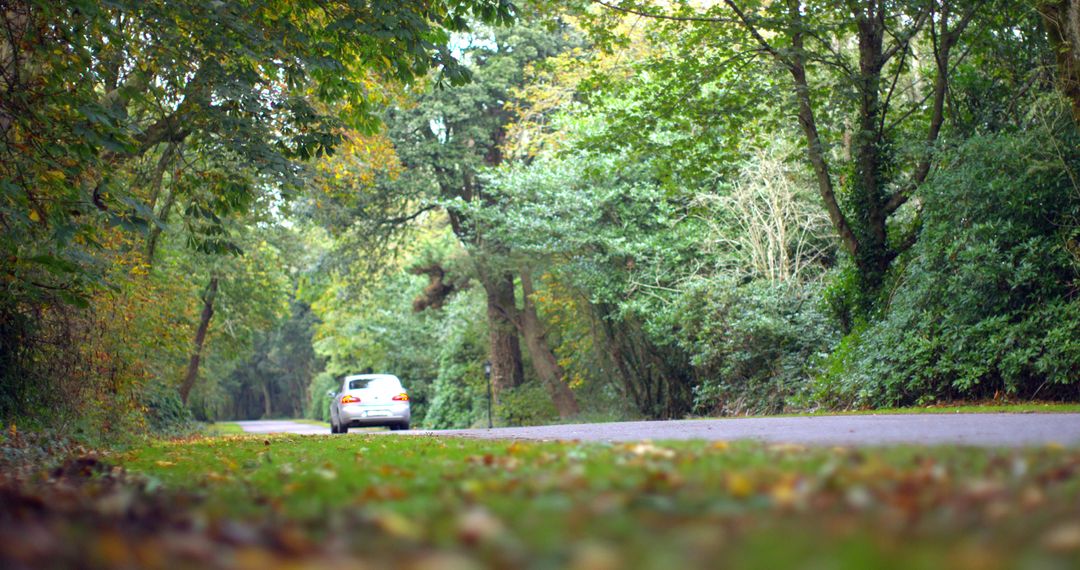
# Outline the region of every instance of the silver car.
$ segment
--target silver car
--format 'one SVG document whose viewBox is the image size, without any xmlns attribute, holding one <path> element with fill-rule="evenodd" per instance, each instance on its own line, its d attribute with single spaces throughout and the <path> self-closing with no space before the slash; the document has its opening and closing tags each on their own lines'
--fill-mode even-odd
<svg viewBox="0 0 1080 570">
<path fill-rule="evenodd" d="M 410 405 L 408 395 L 397 376 L 387 374 L 362 374 L 346 376 L 340 392 L 330 394 L 332 401 L 330 412 L 331 433 L 347 433 L 350 427 L 386 426 L 393 430 L 410 429 Z"/>
</svg>

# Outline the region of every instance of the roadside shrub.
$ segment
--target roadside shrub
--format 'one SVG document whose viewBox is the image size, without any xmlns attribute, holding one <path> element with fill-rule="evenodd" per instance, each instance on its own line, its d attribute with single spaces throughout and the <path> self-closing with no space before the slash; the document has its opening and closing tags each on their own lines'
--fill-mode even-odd
<svg viewBox="0 0 1080 570">
<path fill-rule="evenodd" d="M 918 195 L 923 214 L 921 236 L 911 251 L 896 263 L 895 289 L 888 292 L 885 316 L 849 341 L 850 350 L 816 389 L 818 399 L 874 406 L 920 404 L 942 399 L 991 397 L 999 393 L 1024 397 L 1080 399 L 1080 265 L 1075 254 L 1080 206 L 1080 139 L 1069 121 L 1056 130 L 1032 128 L 1028 132 L 975 137 L 956 150 Z"/>
<path fill-rule="evenodd" d="M 143 361 L 130 357 L 126 336 L 133 326 L 103 308 L 95 309 L 57 303 L 50 305 L 45 303 L 13 305 L 0 300 L 0 422 L 76 438 L 80 441 L 94 445 L 125 438 L 146 428 L 146 420 L 139 397 L 148 380 Z"/>
<path fill-rule="evenodd" d="M 189 433 L 194 427 L 192 413 L 184 405 L 177 391 L 171 387 L 155 384 L 146 388 L 141 398 L 145 409 L 148 426 L 151 432 L 157 435 L 171 436 Z"/>
<path fill-rule="evenodd" d="M 327 370 L 316 375 L 313 379 L 309 387 L 309 402 L 305 417 L 312 419 L 329 422 L 330 418 L 330 409 L 331 399 L 327 396 L 327 392 L 332 391 L 337 391 L 339 388 L 338 378 Z"/>
<path fill-rule="evenodd" d="M 431 429 L 448 429 L 467 428 L 479 424 L 486 410 L 486 395 L 482 367 L 482 360 L 462 361 L 454 358 L 458 354 L 451 354 L 440 370 L 433 387 L 434 396 L 424 422 L 425 426 Z"/>
<path fill-rule="evenodd" d="M 792 398 L 805 388 L 813 374 L 814 365 L 824 359 L 837 340 L 838 332 L 814 300 L 821 296 L 817 286 L 755 281 L 741 286 L 734 283 L 709 283 L 698 287 L 679 301 L 684 309 L 674 314 L 682 326 L 679 330 L 679 344 L 689 354 L 699 380 L 694 390 L 695 412 L 712 415 L 779 412 L 789 407 Z"/>
<path fill-rule="evenodd" d="M 438 350 L 438 373 L 430 391 L 433 395 L 423 422 L 426 427 L 434 429 L 465 428 L 479 424 L 486 412 L 486 384 L 481 366 L 487 357 L 487 346 L 486 321 L 483 304 L 478 302 L 480 292 L 470 290 L 451 298 L 444 309 L 445 313 L 440 326 L 438 347 L 426 347 L 427 350 Z"/>
<path fill-rule="evenodd" d="M 528 382 L 522 385 L 506 391 L 500 397 L 500 401 L 494 412 L 505 425 L 516 426 L 541 425 L 551 423 L 558 419 L 558 414 L 549 394 L 539 382 Z"/>
</svg>

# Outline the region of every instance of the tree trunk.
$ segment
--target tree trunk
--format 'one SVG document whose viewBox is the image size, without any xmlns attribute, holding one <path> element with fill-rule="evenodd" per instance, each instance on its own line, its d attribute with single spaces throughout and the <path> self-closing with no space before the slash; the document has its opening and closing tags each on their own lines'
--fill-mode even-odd
<svg viewBox="0 0 1080 570">
<path fill-rule="evenodd" d="M 487 295 L 487 312 L 490 338 L 491 360 L 492 364 L 491 379 L 494 396 L 494 400 L 498 402 L 499 396 L 503 391 L 517 387 L 524 382 L 523 365 L 518 332 L 513 320 L 516 309 L 513 276 L 508 274 L 486 275 L 481 272 L 481 280 Z"/>
<path fill-rule="evenodd" d="M 885 30 L 883 6 L 877 10 L 867 9 L 858 12 L 857 29 L 859 48 L 859 129 L 855 137 L 855 175 L 853 179 L 853 193 L 859 205 L 855 232 L 860 244 L 855 260 L 865 284 L 871 290 L 876 290 L 884 276 L 892 257 L 887 238 L 886 224 L 883 161 L 884 134 L 881 129 L 881 70 L 885 63 L 883 45 Z"/>
<path fill-rule="evenodd" d="M 163 225 L 167 223 L 171 210 L 176 198 L 176 187 L 170 188 L 160 211 L 156 211 L 163 184 L 164 176 L 175 156 L 179 154 L 180 143 L 169 143 L 163 151 L 152 174 L 151 189 L 147 208 L 153 217 L 150 221 L 149 233 L 147 239 L 145 259 L 147 264 L 152 266 L 157 244 L 163 229 Z M 175 175 L 173 181 L 175 185 Z"/>
<path fill-rule="evenodd" d="M 515 323 L 516 313 L 515 288 L 513 274 L 494 272 L 485 267 L 476 252 L 470 249 L 470 255 L 476 259 L 478 278 L 484 288 L 487 299 L 487 311 L 490 343 L 491 377 L 494 401 L 498 403 L 500 394 L 504 391 L 521 385 L 524 381 L 523 361 L 517 327 Z M 478 230 L 471 225 L 471 221 L 451 209 L 448 213 L 453 231 L 460 241 L 467 246 L 480 246 L 482 242 Z M 464 196 L 471 200 L 474 192 L 472 183 L 467 180 L 464 191 Z"/>
<path fill-rule="evenodd" d="M 565 374 L 549 345 L 541 322 L 532 299 L 533 289 L 530 271 L 526 269 L 520 274 L 524 296 L 524 302 L 519 321 L 531 358 L 535 371 L 548 391 L 561 418 L 566 419 L 577 415 L 580 411 L 576 398 L 565 381 Z"/>
<path fill-rule="evenodd" d="M 203 302 L 203 308 L 199 325 L 195 336 L 192 355 L 183 381 L 180 388 L 180 395 L 185 405 L 187 403 L 190 392 L 194 386 L 197 379 L 201 355 L 209 325 L 214 312 L 214 303 L 218 288 L 218 277 L 212 277 L 202 298 Z"/>
<path fill-rule="evenodd" d="M 1055 54 L 1058 69 L 1058 83 L 1060 90 L 1072 101 L 1074 118 L 1080 123 L 1080 0 L 1058 0 L 1039 2 L 1038 9 L 1046 26 L 1049 42 Z"/>
<path fill-rule="evenodd" d="M 38 39 L 31 40 L 28 36 L 33 32 L 30 3 L 24 1 L 4 2 L 0 22 L 3 26 L 5 33 L 0 34 L 0 95 L 12 102 L 19 91 L 23 90 L 30 84 L 32 77 L 24 77 L 23 73 L 27 71 L 26 64 L 29 55 Z M 0 138 L 6 139 L 15 117 L 11 114 L 18 111 L 7 105 L 0 105 Z"/>
<path fill-rule="evenodd" d="M 808 83 L 805 65 L 803 27 L 801 16 L 801 3 L 797 0 L 789 0 L 789 8 L 793 22 L 791 60 L 784 60 L 793 78 L 798 109 L 798 121 L 803 131 L 807 145 L 807 155 L 814 171 L 818 189 L 830 219 L 841 240 L 843 245 L 852 256 L 857 258 L 859 254 L 860 244 L 848 220 L 841 209 L 836 195 L 823 141 L 821 140 L 811 99 L 811 90 Z"/>
<path fill-rule="evenodd" d="M 272 413 L 272 409 L 271 398 L 268 385 L 265 381 L 261 385 L 263 399 L 264 411 L 263 415 L 263 419 L 267 419 L 271 417 Z"/>
<path fill-rule="evenodd" d="M 171 209 L 174 205 L 176 196 L 175 189 L 171 189 L 167 196 L 159 214 L 156 214 L 157 220 L 152 221 L 147 240 L 145 259 L 146 265 L 153 265 L 157 245 L 163 230 L 162 225 L 167 223 Z"/>
<path fill-rule="evenodd" d="M 690 369 L 688 361 L 674 365 L 669 362 L 674 353 L 650 342 L 642 330 L 640 323 L 620 317 L 615 317 L 616 312 L 613 306 L 600 304 L 591 306 L 594 312 L 594 335 L 603 348 L 616 377 L 620 379 L 624 393 L 632 400 L 635 408 L 644 416 L 653 419 L 669 419 L 681 417 L 691 411 L 693 399 L 691 378 L 684 372 Z"/>
</svg>

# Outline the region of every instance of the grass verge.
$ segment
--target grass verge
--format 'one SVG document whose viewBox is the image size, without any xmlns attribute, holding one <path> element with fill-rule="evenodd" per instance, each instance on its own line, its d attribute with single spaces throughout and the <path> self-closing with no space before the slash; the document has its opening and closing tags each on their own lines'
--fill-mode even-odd
<svg viewBox="0 0 1080 570">
<path fill-rule="evenodd" d="M 397 564 L 432 562 L 473 566 L 656 568 L 708 566 L 721 559 L 730 567 L 787 567 L 900 568 L 1075 567 L 1080 558 L 1080 450 L 1056 448 L 1002 451 L 960 448 L 819 449 L 743 442 L 604 445 L 600 444 L 500 442 L 372 434 L 347 437 L 244 437 L 157 444 L 127 453 L 121 463 L 167 489 L 196 493 L 203 498 L 197 510 L 203 518 L 249 525 L 268 520 L 288 521 L 303 556 L 326 556 L 325 540 L 343 545 L 333 555 Z"/>
<path fill-rule="evenodd" d="M 980 413 L 1080 413 L 1080 404 L 1075 404 L 1048 402 L 1028 402 L 1026 403 L 1009 403 L 1005 404 L 993 403 L 955 403 L 918 407 L 896 408 L 842 412 L 842 414 L 875 415 L 898 414 L 947 414 Z M 830 412 L 824 412 L 823 415 L 830 415 Z"/>
<path fill-rule="evenodd" d="M 0 568 L 196 568 L 361 567 L 448 568 L 647 568 L 714 567 L 747 568 L 1080 568 L 1080 449 L 1056 446 L 1019 450 L 942 447 L 814 448 L 746 442 L 693 442 L 606 444 L 490 441 L 374 433 L 345 436 L 233 435 L 151 443 L 111 455 L 78 457 L 44 473 L 0 471 Z"/>
<path fill-rule="evenodd" d="M 991 403 L 976 402 L 972 403 L 947 403 L 918 407 L 884 408 L 857 410 L 827 410 L 760 415 L 704 416 L 691 418 L 696 420 L 752 417 L 788 417 L 866 415 L 895 415 L 1009 413 L 1025 414 L 1038 413 L 1080 413 L 1080 404 L 1049 402 L 1002 403 Z"/>
<path fill-rule="evenodd" d="M 239 424 L 232 422 L 216 422 L 203 425 L 203 430 L 204 434 L 212 436 L 225 435 L 235 435 L 245 433 Z"/>
</svg>

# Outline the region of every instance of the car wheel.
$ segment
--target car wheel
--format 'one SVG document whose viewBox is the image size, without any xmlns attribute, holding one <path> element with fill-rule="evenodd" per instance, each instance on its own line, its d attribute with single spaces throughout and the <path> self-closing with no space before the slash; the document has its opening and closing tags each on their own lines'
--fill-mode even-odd
<svg viewBox="0 0 1080 570">
<path fill-rule="evenodd" d="M 409 430 L 409 423 L 398 423 L 396 424 L 392 424 L 388 427 L 393 431 L 404 430 Z"/>
<path fill-rule="evenodd" d="M 335 434 L 339 433 L 339 431 L 337 425 L 334 421 L 332 417 L 330 421 L 330 426 L 331 434 Z"/>
<path fill-rule="evenodd" d="M 338 433 L 345 434 L 349 433 L 348 432 L 348 425 L 340 425 L 338 429 L 339 429 Z"/>
</svg>

